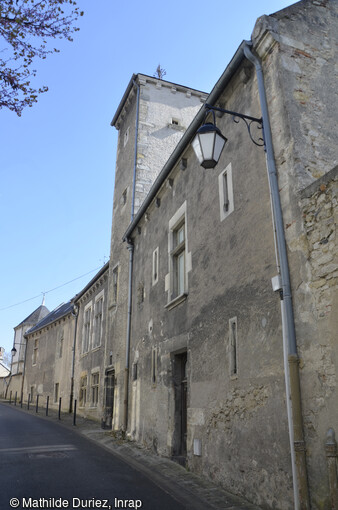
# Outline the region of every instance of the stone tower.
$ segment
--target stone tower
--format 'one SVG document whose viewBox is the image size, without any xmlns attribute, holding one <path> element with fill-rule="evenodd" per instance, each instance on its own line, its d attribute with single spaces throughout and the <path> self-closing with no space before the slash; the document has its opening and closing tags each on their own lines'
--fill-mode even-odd
<svg viewBox="0 0 338 510">
<path fill-rule="evenodd" d="M 112 425 L 115 430 L 123 427 L 124 376 L 126 372 L 126 347 L 128 332 L 128 295 L 130 256 L 127 249 L 127 244 L 122 241 L 123 235 L 148 193 L 157 176 L 207 97 L 205 93 L 149 76 L 138 74 L 132 77 L 111 123 L 119 132 L 117 149 L 110 258 L 108 301 L 108 322 L 106 348 L 106 375 L 105 392 L 106 406 L 112 408 Z"/>
</svg>

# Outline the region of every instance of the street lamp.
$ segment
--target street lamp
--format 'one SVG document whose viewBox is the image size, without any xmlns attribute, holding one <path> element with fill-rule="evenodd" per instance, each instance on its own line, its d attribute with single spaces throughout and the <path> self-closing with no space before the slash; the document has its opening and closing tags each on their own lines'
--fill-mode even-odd
<svg viewBox="0 0 338 510">
<path fill-rule="evenodd" d="M 255 141 L 251 132 L 251 127 L 252 123 L 258 124 L 258 128 L 263 129 L 263 122 L 262 118 L 257 118 L 249 116 L 236 112 L 212 106 L 208 104 L 204 104 L 207 110 L 205 118 L 211 113 L 213 117 L 213 122 L 206 122 L 197 130 L 196 135 L 192 143 L 193 148 L 201 166 L 202 166 L 206 169 L 213 168 L 217 165 L 221 154 L 227 140 L 227 138 L 223 136 L 220 130 L 216 125 L 215 118 L 215 111 L 232 115 L 234 122 L 238 123 L 241 118 L 246 124 L 250 138 L 255 145 L 266 147 L 264 138 L 260 138 L 259 141 Z"/>
</svg>

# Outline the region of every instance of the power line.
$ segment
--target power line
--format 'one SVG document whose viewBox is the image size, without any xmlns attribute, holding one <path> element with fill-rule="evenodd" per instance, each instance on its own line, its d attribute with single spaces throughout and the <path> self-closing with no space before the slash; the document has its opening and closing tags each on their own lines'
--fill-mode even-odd
<svg viewBox="0 0 338 510">
<path fill-rule="evenodd" d="M 98 270 L 101 266 L 99 267 L 94 269 L 86 273 L 67 282 L 54 288 L 47 291 L 43 292 L 36 296 L 27 299 L 18 303 L 2 308 L 0 308 L 0 311 L 3 311 L 25 303 L 38 298 L 39 296 L 40 298 L 42 293 L 44 295 L 54 291 L 67 285 L 92 273 Z"/>
</svg>

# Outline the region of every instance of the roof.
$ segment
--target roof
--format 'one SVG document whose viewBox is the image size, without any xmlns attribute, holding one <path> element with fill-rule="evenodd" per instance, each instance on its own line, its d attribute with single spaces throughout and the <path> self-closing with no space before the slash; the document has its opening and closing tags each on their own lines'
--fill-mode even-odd
<svg viewBox="0 0 338 510">
<path fill-rule="evenodd" d="M 72 301 L 74 302 L 74 303 L 78 301 L 94 283 L 109 269 L 109 260 L 100 270 L 90 281 L 79 293 L 75 295 Z"/>
<path fill-rule="evenodd" d="M 139 73 L 137 74 L 133 74 L 131 78 L 124 94 L 117 109 L 113 118 L 111 122 L 111 126 L 116 126 L 117 121 L 133 87 L 137 79 L 144 78 L 149 80 L 153 80 L 155 82 L 159 82 L 168 86 L 173 86 L 182 90 L 193 91 L 198 94 L 204 95 L 208 95 L 206 92 L 200 91 L 196 89 L 178 84 L 164 80 L 154 77 L 149 76 L 144 74 Z"/>
<path fill-rule="evenodd" d="M 15 329 L 26 324 L 36 325 L 40 320 L 41 320 L 48 314 L 50 313 L 48 309 L 48 308 L 43 305 L 41 305 L 17 326 L 13 329 Z"/>
<path fill-rule="evenodd" d="M 39 330 L 46 326 L 67 315 L 72 312 L 73 308 L 73 302 L 72 300 L 66 303 L 63 303 L 56 308 L 41 320 L 34 326 L 27 331 L 26 334 L 27 335 Z"/>
</svg>

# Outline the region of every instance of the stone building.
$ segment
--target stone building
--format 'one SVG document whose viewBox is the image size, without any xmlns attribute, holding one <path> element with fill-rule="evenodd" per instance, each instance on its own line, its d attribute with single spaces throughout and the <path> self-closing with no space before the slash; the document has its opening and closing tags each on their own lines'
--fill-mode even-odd
<svg viewBox="0 0 338 510">
<path fill-rule="evenodd" d="M 110 260 L 80 293 L 25 332 L 26 344 L 24 394 L 52 395 L 55 406 L 60 396 L 65 410 L 77 399 L 80 412 L 180 463 L 264 508 L 329 510 L 337 507 L 337 451 L 334 432 L 338 430 L 337 381 L 338 360 L 337 323 L 337 193 L 336 88 L 337 2 L 332 0 L 303 0 L 276 13 L 258 18 L 250 41 L 243 41 L 210 94 L 140 74 L 133 75 L 111 123 L 119 132 L 117 151 Z M 202 169 L 194 152 L 196 132 L 205 121 L 206 102 L 219 128 L 228 139 L 216 168 Z"/>
<path fill-rule="evenodd" d="M 41 404 L 46 405 L 49 396 L 49 407 L 58 407 L 61 397 L 61 407 L 62 411 L 68 411 L 71 403 L 73 354 L 73 347 L 76 323 L 73 302 L 69 301 L 60 305 L 26 332 L 25 337 L 27 341 L 24 379 L 23 384 L 23 398 L 25 402 L 29 400 L 35 403 L 38 395 Z"/>
<path fill-rule="evenodd" d="M 204 108 L 196 115 L 160 172 L 146 197 L 134 209 L 128 201 L 128 214 L 133 219 L 123 235 L 128 249 L 123 253 L 118 239 L 129 218 L 122 215 L 133 177 L 134 150 L 122 146 L 128 122 L 122 118 L 117 159 L 109 293 L 109 333 L 106 342 L 112 342 L 113 363 L 117 371 L 115 396 L 121 404 L 125 391 L 125 410 L 121 405 L 114 419 L 114 428 L 122 427 L 129 437 L 183 463 L 191 468 L 265 508 L 308 508 L 329 509 L 337 499 L 337 473 L 333 429 L 338 429 L 337 362 L 337 249 L 335 233 L 337 218 L 337 162 L 335 85 L 337 78 L 335 48 L 337 41 L 337 2 L 305 0 L 257 21 L 250 42 L 243 42 L 207 99 L 211 107 L 238 112 L 263 120 L 267 159 L 262 148 L 252 143 L 242 120 L 223 113 L 216 123 L 229 140 L 215 169 L 202 170 L 190 145 L 205 117 Z M 262 136 L 252 123 L 249 130 L 257 143 Z M 125 268 L 125 276 L 113 278 L 114 267 Z M 125 377 L 122 384 L 122 369 L 126 350 Z M 129 107 L 135 120 L 135 101 Z M 149 165 L 157 159 L 153 153 Z"/>
<path fill-rule="evenodd" d="M 127 251 L 122 239 L 125 230 L 143 202 L 158 174 L 203 103 L 207 94 L 182 86 L 141 74 L 133 75 L 111 123 L 119 131 L 115 178 L 109 276 L 108 305 L 108 321 L 106 355 L 106 364 L 114 367 L 115 384 L 113 425 L 114 429 L 123 428 L 126 414 L 124 411 L 125 389 L 128 382 L 128 362 L 126 358 L 125 340 L 130 332 L 128 317 L 131 311 L 131 304 L 128 300 L 129 275 L 132 253 Z"/>
<path fill-rule="evenodd" d="M 23 390 L 23 381 L 25 369 L 26 347 L 26 339 L 25 334 L 29 329 L 33 327 L 41 320 L 49 314 L 49 310 L 42 304 L 27 317 L 18 325 L 14 329 L 13 353 L 15 351 L 14 355 L 12 356 L 11 367 L 11 375 L 8 390 L 12 392 L 13 395 L 17 394 L 18 397 L 21 398 L 21 393 Z"/>
<path fill-rule="evenodd" d="M 105 352 L 107 296 L 109 263 L 106 263 L 95 276 L 73 300 L 76 308 L 76 325 L 74 350 L 75 354 L 74 379 L 74 397 L 77 401 L 77 410 L 79 414 L 98 420 L 104 420 L 105 425 L 111 424 L 113 400 L 107 387 L 111 375 L 109 369 L 105 365 Z"/>
</svg>

